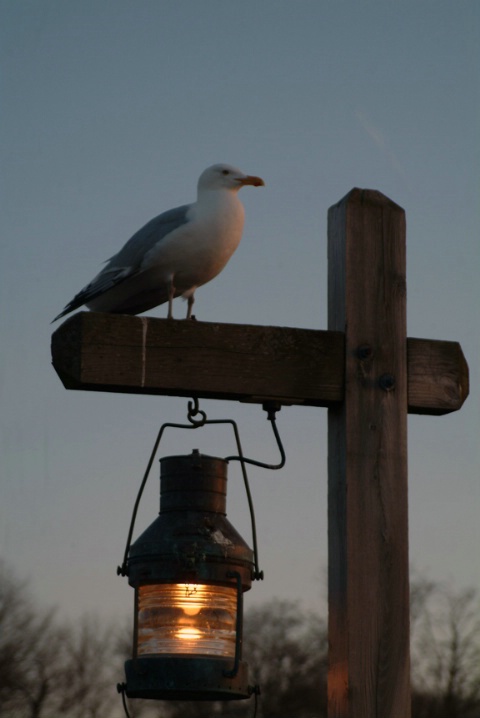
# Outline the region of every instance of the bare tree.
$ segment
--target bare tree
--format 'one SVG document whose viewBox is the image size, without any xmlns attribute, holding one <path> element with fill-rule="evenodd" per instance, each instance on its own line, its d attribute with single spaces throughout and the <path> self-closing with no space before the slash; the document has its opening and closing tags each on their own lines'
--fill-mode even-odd
<svg viewBox="0 0 480 718">
<path fill-rule="evenodd" d="M 115 639 L 112 627 L 108 625 L 101 625 L 96 616 L 84 616 L 74 628 L 70 628 L 65 638 L 65 663 L 62 678 L 62 693 L 59 707 L 61 715 L 67 715 L 71 718 L 103 718 L 119 712 L 120 702 L 116 688 Z"/>
<path fill-rule="evenodd" d="M 327 630 L 325 621 L 315 614 L 301 611 L 294 602 L 274 601 L 264 606 L 249 611 L 245 644 L 245 653 L 252 668 L 252 673 L 262 692 L 258 714 L 264 718 L 276 716 L 316 717 L 326 715 Z"/>
<path fill-rule="evenodd" d="M 2 678 L 0 692 L 0 714 L 6 715 L 13 714 L 19 718 L 39 718 L 55 710 L 57 701 L 56 690 L 62 670 L 63 656 L 63 631 L 55 626 L 53 612 L 39 612 L 33 608 L 32 600 L 25 584 L 18 581 L 9 571 L 3 562 L 0 565 L 0 674 Z"/>
<path fill-rule="evenodd" d="M 14 701 L 18 683 L 21 678 L 22 666 L 22 659 L 24 652 L 24 647 L 19 640 L 19 613 L 23 613 L 25 626 L 31 621 L 30 608 L 23 596 L 23 586 L 12 577 L 8 575 L 7 567 L 0 560 L 0 674 L 2 678 L 0 685 L 0 713 L 2 708 Z"/>
<path fill-rule="evenodd" d="M 51 718 L 56 715 L 70 718 L 108 718 L 121 715 L 121 703 L 116 691 L 115 672 L 115 644 L 111 628 L 101 625 L 96 617 L 86 617 L 74 626 L 60 626 L 53 611 L 44 611 L 35 606 L 26 585 L 15 578 L 4 563 L 0 562 L 0 716 L 16 718 Z"/>
<path fill-rule="evenodd" d="M 478 597 L 473 589 L 456 592 L 436 585 L 426 592 L 424 602 L 417 619 L 415 628 L 412 632 L 412 658 L 413 710 L 414 718 L 480 718 L 480 618 Z"/>
</svg>

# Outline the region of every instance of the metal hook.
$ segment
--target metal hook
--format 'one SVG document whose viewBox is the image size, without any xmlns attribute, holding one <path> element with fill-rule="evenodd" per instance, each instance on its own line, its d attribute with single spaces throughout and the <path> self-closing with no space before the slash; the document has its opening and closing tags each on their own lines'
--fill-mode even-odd
<svg viewBox="0 0 480 718">
<path fill-rule="evenodd" d="M 188 416 L 190 419 L 190 416 L 195 416 L 199 411 L 199 402 L 198 397 L 193 397 L 191 401 L 188 402 Z"/>
<path fill-rule="evenodd" d="M 207 421 L 207 416 L 205 412 L 199 409 L 199 401 L 197 397 L 195 397 L 190 401 L 188 403 L 188 409 L 187 418 L 190 423 L 195 427 L 200 427 L 204 425 Z M 193 418 L 198 414 L 202 415 L 200 419 Z"/>
</svg>

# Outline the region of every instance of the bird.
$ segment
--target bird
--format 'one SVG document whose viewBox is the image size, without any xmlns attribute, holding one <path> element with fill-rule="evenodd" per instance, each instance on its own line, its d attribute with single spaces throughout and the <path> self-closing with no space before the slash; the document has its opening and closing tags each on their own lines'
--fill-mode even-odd
<svg viewBox="0 0 480 718">
<path fill-rule="evenodd" d="M 173 319 L 172 303 L 175 297 L 182 296 L 188 303 L 186 319 L 192 319 L 195 290 L 210 281 L 221 272 L 239 245 L 244 226 L 244 209 L 237 192 L 244 186 L 265 186 L 261 177 L 247 174 L 228 164 L 214 164 L 203 171 L 198 180 L 196 201 L 166 211 L 156 216 L 135 233 L 115 255 L 106 261 L 106 265 L 65 307 L 54 319 L 52 323 L 85 304 L 92 311 L 137 315 L 168 301 L 168 318 Z"/>
</svg>

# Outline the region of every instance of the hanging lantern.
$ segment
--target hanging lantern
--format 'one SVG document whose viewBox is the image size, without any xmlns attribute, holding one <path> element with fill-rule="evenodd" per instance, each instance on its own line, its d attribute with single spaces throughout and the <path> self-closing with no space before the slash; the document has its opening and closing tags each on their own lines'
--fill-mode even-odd
<svg viewBox="0 0 480 718">
<path fill-rule="evenodd" d="M 226 517 L 227 460 L 202 455 L 195 449 L 191 455 L 161 458 L 160 515 L 130 547 L 126 567 L 129 583 L 135 590 L 135 608 L 133 657 L 125 663 L 126 683 L 123 688 L 128 698 L 224 700 L 248 698 L 256 689 L 248 683 L 248 666 L 242 659 L 243 592 L 250 589 L 254 570 L 254 554 Z"/>
<path fill-rule="evenodd" d="M 252 580 L 263 580 L 263 571 L 259 570 L 254 509 L 246 469 L 247 464 L 273 470 L 282 468 L 285 463 L 285 453 L 276 425 L 276 413 L 280 408 L 280 403 L 266 402 L 263 407 L 271 424 L 281 458 L 279 464 L 269 464 L 244 457 L 236 423 L 232 419 L 208 420 L 195 398 L 188 406 L 188 424 L 164 423 L 160 429 L 135 502 L 122 565 L 117 568 L 117 573 L 127 577 L 135 592 L 133 655 L 125 664 L 126 682 L 118 685 L 127 717 L 126 697 L 167 700 L 221 700 L 244 699 L 260 693 L 259 685 L 249 685 L 247 664 L 242 660 L 243 593 L 250 589 Z M 197 429 L 206 425 L 230 425 L 234 433 L 239 455 L 218 458 L 202 455 L 195 449 L 191 455 L 161 458 L 160 515 L 135 542 L 131 543 L 139 503 L 165 428 Z M 227 464 L 232 461 L 240 462 L 251 519 L 253 552 L 226 518 Z"/>
</svg>

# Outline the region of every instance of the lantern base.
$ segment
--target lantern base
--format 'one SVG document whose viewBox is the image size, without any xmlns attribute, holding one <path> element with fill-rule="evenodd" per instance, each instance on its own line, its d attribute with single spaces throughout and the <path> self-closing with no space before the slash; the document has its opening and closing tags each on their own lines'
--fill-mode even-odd
<svg viewBox="0 0 480 718">
<path fill-rule="evenodd" d="M 254 691 L 253 687 L 248 685 L 248 664 L 240 660 L 237 673 L 233 678 L 225 676 L 224 673 L 232 669 L 233 659 L 229 659 L 206 656 L 201 657 L 162 655 L 140 657 L 125 662 L 126 683 L 125 694 L 130 698 L 165 700 L 234 700 L 250 698 Z"/>
</svg>

